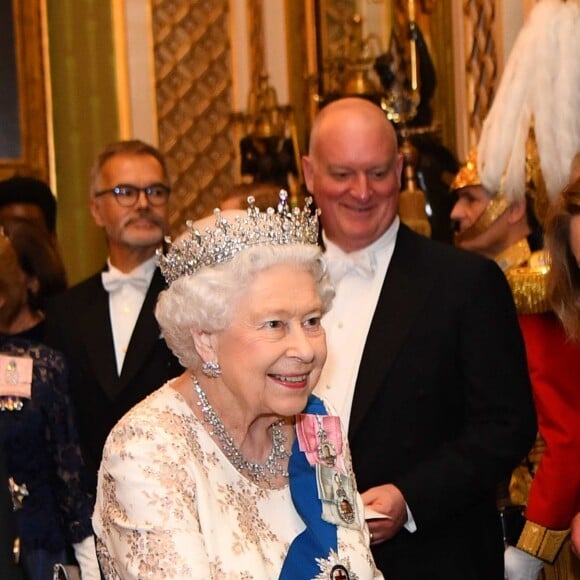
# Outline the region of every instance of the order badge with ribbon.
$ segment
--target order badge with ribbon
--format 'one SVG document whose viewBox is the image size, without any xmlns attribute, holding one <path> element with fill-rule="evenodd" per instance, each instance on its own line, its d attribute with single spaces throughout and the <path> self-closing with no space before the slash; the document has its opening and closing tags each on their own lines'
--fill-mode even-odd
<svg viewBox="0 0 580 580">
<path fill-rule="evenodd" d="M 302 414 L 297 417 L 296 429 L 299 448 L 305 454 L 309 464 L 313 466 L 320 464 L 330 467 L 335 467 L 344 472 L 344 465 L 342 457 L 342 438 L 340 418 L 336 416 L 307 414 Z"/>
<path fill-rule="evenodd" d="M 342 433 L 339 417 L 335 416 L 308 414 L 302 414 L 297 419 L 296 427 L 298 444 L 300 449 L 305 455 L 309 463 L 315 470 L 318 496 L 322 504 L 322 519 L 336 525 L 356 529 L 360 527 L 356 517 L 354 481 L 347 474 L 344 466 Z"/>
<path fill-rule="evenodd" d="M 33 358 L 0 354 L 0 409 L 12 411 L 22 409 L 23 404 L 22 399 L 31 399 L 31 390 L 33 370 Z"/>
</svg>

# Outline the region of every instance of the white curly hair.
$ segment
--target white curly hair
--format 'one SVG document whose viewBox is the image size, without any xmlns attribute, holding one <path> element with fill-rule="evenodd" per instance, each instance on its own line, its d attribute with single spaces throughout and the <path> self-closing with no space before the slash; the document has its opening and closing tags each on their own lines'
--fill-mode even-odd
<svg viewBox="0 0 580 580">
<path fill-rule="evenodd" d="M 325 312 L 330 308 L 334 295 L 334 289 L 327 271 L 326 263 L 318 246 L 298 244 L 292 244 L 285 246 L 274 246 L 264 245 L 247 248 L 241 251 L 230 261 L 215 266 L 202 268 L 192 275 L 180 277 L 172 283 L 170 287 L 161 293 L 158 300 L 155 313 L 165 339 L 168 345 L 183 366 L 187 368 L 198 368 L 201 362 L 200 358 L 194 346 L 191 330 L 196 329 L 211 333 L 223 330 L 227 327 L 232 313 L 232 306 L 246 291 L 258 272 L 280 264 L 294 264 L 312 274 Z"/>
</svg>

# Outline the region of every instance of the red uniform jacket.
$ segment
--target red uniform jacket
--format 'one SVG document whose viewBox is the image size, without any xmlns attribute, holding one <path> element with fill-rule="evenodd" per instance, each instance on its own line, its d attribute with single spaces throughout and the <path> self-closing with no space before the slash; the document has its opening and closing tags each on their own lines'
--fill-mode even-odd
<svg viewBox="0 0 580 580">
<path fill-rule="evenodd" d="M 539 431 L 547 444 L 531 487 L 526 510 L 526 519 L 552 530 L 567 530 L 574 514 L 580 511 L 580 345 L 568 341 L 560 323 L 553 313 L 519 315 L 520 324 L 525 340 L 530 375 L 538 418 Z"/>
</svg>

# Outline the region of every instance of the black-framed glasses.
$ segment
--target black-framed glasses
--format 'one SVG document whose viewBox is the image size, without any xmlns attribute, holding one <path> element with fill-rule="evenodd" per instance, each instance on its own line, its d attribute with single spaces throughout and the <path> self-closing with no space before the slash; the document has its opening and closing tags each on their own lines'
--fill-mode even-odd
<svg viewBox="0 0 580 580">
<path fill-rule="evenodd" d="M 153 206 L 161 206 L 166 204 L 171 190 L 167 185 L 160 183 L 156 183 L 145 187 L 140 187 L 130 184 L 120 184 L 111 189 L 95 192 L 94 197 L 99 197 L 108 194 L 112 194 L 121 207 L 131 207 L 136 204 L 142 191 L 145 194 L 149 204 Z"/>
</svg>

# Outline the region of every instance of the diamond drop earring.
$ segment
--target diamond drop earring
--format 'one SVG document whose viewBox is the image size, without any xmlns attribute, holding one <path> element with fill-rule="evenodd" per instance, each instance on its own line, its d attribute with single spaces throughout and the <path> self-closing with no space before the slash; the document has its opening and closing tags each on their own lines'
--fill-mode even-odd
<svg viewBox="0 0 580 580">
<path fill-rule="evenodd" d="M 218 362 L 211 361 L 203 362 L 202 368 L 202 372 L 207 376 L 211 378 L 216 378 L 221 375 L 221 368 Z"/>
</svg>

